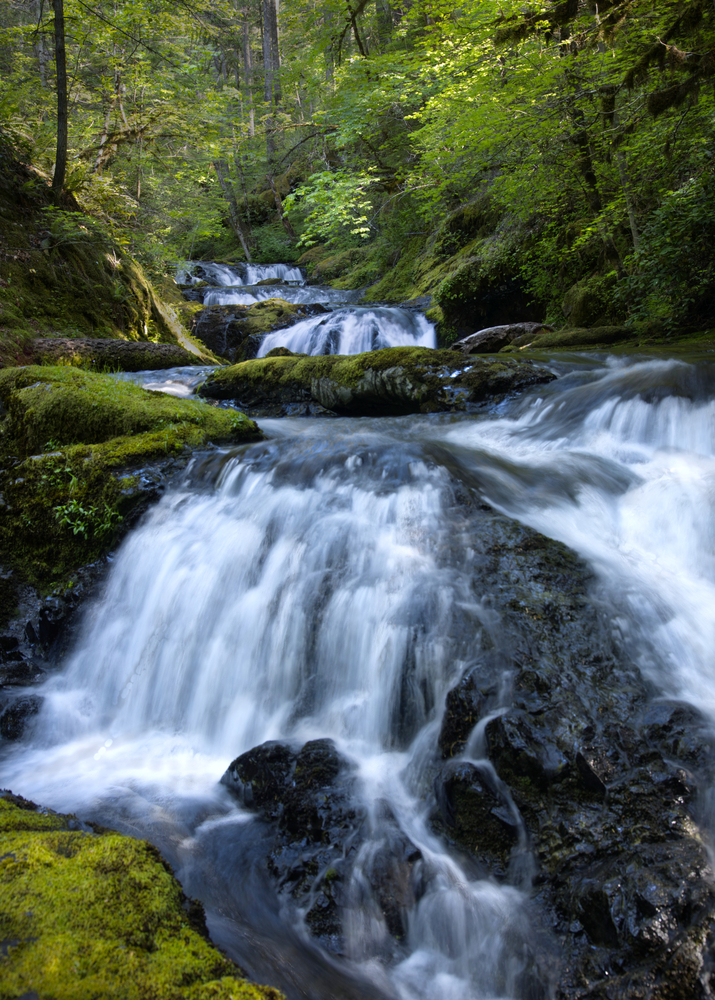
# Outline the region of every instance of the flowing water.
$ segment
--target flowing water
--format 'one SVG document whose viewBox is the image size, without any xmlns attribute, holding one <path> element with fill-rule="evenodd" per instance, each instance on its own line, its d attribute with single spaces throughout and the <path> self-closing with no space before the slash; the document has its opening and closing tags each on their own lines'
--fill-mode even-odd
<svg viewBox="0 0 715 1000">
<path fill-rule="evenodd" d="M 88 612 L 84 635 L 63 671 L 44 685 L 44 707 L 24 745 L 5 751 L 3 782 L 15 792 L 155 840 L 176 866 L 188 891 L 206 901 L 213 936 L 257 978 L 279 985 L 293 997 L 492 1000 L 523 997 L 533 940 L 527 868 L 500 886 L 464 866 L 432 832 L 428 823 L 435 744 L 446 692 L 474 658 L 483 635 L 499 635 L 488 595 L 473 573 L 479 547 L 462 480 L 485 502 L 572 547 L 592 563 L 617 610 L 616 623 L 643 671 L 662 691 L 693 702 L 715 719 L 715 368 L 711 362 L 580 356 L 550 361 L 560 379 L 480 416 L 453 415 L 360 419 L 262 421 L 267 441 L 197 457 L 185 476 L 120 546 L 101 600 Z M 340 956 L 321 950 L 307 935 L 302 915 L 262 879 L 260 862 L 264 829 L 218 782 L 231 759 L 266 740 L 304 741 L 330 736 L 354 768 L 351 794 L 364 823 L 342 915 L 344 946 Z M 400 840 L 419 851 L 419 883 L 402 943 L 390 940 L 366 878 L 377 852 Z"/>
<path fill-rule="evenodd" d="M 177 281 L 182 284 L 194 284 L 207 280 L 211 285 L 200 290 L 201 300 L 205 306 L 251 305 L 270 298 L 279 297 L 291 303 L 317 304 L 325 307 L 326 312 L 300 321 L 294 325 L 265 336 L 257 356 L 262 357 L 272 348 L 283 346 L 297 353 L 318 354 L 355 354 L 388 347 L 405 346 L 436 347 L 435 327 L 421 312 L 405 308 L 356 305 L 363 292 L 308 285 L 300 269 L 289 265 L 221 265 L 214 262 L 183 266 L 177 273 Z M 276 282 L 266 285 L 255 284 L 260 281 Z"/>
</svg>

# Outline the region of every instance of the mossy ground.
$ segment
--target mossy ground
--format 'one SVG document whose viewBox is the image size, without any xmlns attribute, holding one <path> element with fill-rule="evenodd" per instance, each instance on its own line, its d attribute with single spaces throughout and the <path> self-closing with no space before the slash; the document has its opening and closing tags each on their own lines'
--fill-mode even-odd
<svg viewBox="0 0 715 1000">
<path fill-rule="evenodd" d="M 29 801 L 0 796 L 0 938 L 4 944 L 0 957 L 0 1000 L 10 1000 L 31 993 L 54 1000 L 259 1000 L 282 1000 L 279 991 L 245 982 L 236 966 L 212 946 L 192 923 L 181 888 L 155 849 L 149 844 L 109 832 L 99 835 L 82 831 L 73 817 L 39 813 Z"/>
<path fill-rule="evenodd" d="M 200 356 L 201 350 L 187 332 L 196 305 L 184 301 L 171 279 L 160 279 L 154 287 L 138 262 L 116 244 L 98 222 L 82 214 L 73 198 L 67 194 L 60 208 L 52 204 L 46 178 L 29 166 L 0 156 L 0 365 L 26 362 L 29 342 L 39 336 L 113 338 L 177 343 Z"/>
<path fill-rule="evenodd" d="M 107 376 L 64 367 L 30 366 L 0 370 L 0 396 L 5 412 L 0 441 L 4 470 L 0 476 L 4 501 L 0 511 L 0 543 L 5 563 L 17 569 L 24 579 L 44 589 L 65 580 L 75 569 L 104 555 L 120 537 L 128 520 L 146 498 L 138 488 L 133 471 L 138 465 L 179 455 L 184 449 L 201 447 L 210 442 L 239 442 L 259 436 L 257 426 L 242 414 L 202 403 L 150 392 Z"/>
</svg>

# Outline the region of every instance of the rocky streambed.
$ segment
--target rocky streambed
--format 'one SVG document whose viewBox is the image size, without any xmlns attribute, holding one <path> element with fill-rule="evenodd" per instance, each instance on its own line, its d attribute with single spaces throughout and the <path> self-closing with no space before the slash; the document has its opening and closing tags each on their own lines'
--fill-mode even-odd
<svg viewBox="0 0 715 1000">
<path fill-rule="evenodd" d="M 175 868 L 187 893 L 202 900 L 213 939 L 250 975 L 295 997 L 474 998 L 705 998 L 712 995 L 713 887 L 709 858 L 715 705 L 709 661 L 715 602 L 710 535 L 713 374 L 707 363 L 580 356 L 535 363 L 512 355 L 482 358 L 422 347 L 414 342 L 349 356 L 256 344 L 264 355 L 210 373 L 199 392 L 214 405 L 160 396 L 103 376 L 45 368 L 4 372 L 0 389 L 5 407 L 4 546 L 27 560 L 25 591 L 7 591 L 21 612 L 0 640 L 4 686 L 1 748 L 4 783 L 35 801 L 81 818 L 48 820 L 50 835 L 104 836 L 97 824 L 151 840 Z M 37 949 L 54 947 L 46 929 L 30 925 L 11 935 L 4 970 L 31 990 Z M 278 332 L 314 346 L 340 343 L 321 321 L 330 304 Z M 201 997 L 241 988 L 213 954 L 191 987 Z M 45 820 L 28 804 L 8 802 L 31 817 L 20 850 L 28 859 Z M 37 587 L 55 565 L 74 585 L 37 600 Z M 207 375 L 176 375 L 186 392 Z M 132 929 L 107 947 L 133 948 Z M 101 554 L 125 537 L 108 566 Z M 260 432 L 234 406 L 261 418 Z M 16 894 L 16 869 L 4 889 Z"/>
</svg>

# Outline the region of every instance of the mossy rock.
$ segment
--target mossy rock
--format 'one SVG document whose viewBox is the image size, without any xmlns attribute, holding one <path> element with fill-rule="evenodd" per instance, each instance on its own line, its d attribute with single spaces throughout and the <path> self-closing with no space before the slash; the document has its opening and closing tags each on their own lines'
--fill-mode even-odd
<svg viewBox="0 0 715 1000">
<path fill-rule="evenodd" d="M 117 339 L 101 340 L 82 338 L 39 338 L 32 341 L 30 349 L 36 363 L 82 367 L 102 372 L 157 370 L 194 365 L 201 360 L 215 360 L 206 352 L 202 358 L 177 345 L 142 342 L 129 342 Z"/>
<path fill-rule="evenodd" d="M 6 793 L 0 799 L 0 938 L 4 943 L 0 958 L 0 1000 L 12 1000 L 23 995 L 75 1000 L 80 997 L 105 1000 L 283 1000 L 278 990 L 246 982 L 238 968 L 210 944 L 202 932 L 199 906 L 186 899 L 169 868 L 153 846 L 109 831 L 96 835 L 72 817 L 41 811 L 32 803 Z"/>
<path fill-rule="evenodd" d="M 107 554 L 150 498 L 133 470 L 148 463 L 165 464 L 207 443 L 241 443 L 261 435 L 254 422 L 240 413 L 148 391 L 107 376 L 67 367 L 30 366 L 0 370 L 0 397 L 5 413 L 0 434 L 5 469 L 0 478 L 3 500 L 0 510 L 0 547 L 5 561 L 28 581 L 43 588 L 62 581 L 81 566 Z"/>
<path fill-rule="evenodd" d="M 527 347 L 537 350 L 557 348 L 592 347 L 605 346 L 634 338 L 634 331 L 630 328 L 622 326 L 605 326 L 589 328 L 565 329 L 542 334 L 535 337 L 529 334 L 519 337 L 498 353 L 515 353 Z"/>
<path fill-rule="evenodd" d="M 535 384 L 551 381 L 555 377 L 544 368 L 512 359 L 464 359 L 460 353 L 415 347 L 397 347 L 350 356 L 287 356 L 256 359 L 218 371 L 199 389 L 200 394 L 209 398 L 238 400 L 246 410 L 260 412 L 297 412 L 286 407 L 317 405 L 329 411 L 354 415 L 383 415 L 466 410 Z"/>
</svg>

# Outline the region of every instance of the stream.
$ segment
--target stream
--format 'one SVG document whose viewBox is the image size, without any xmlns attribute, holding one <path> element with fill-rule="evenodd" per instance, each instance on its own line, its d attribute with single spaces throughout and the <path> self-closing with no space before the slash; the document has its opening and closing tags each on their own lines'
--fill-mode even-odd
<svg viewBox="0 0 715 1000">
<path fill-rule="evenodd" d="M 174 866 L 186 890 L 204 901 L 213 938 L 252 975 L 298 998 L 388 998 L 396 1000 L 518 1000 L 538 995 L 524 983 L 540 947 L 530 902 L 534 867 L 527 856 L 500 881 L 482 875 L 443 841 L 431 823 L 437 740 L 446 696 L 488 641 L 498 644 L 501 626 L 477 567 L 482 544 L 471 505 L 484 505 L 569 546 L 592 567 L 614 630 L 654 691 L 691 703 L 715 721 L 715 367 L 710 359 L 563 353 L 542 359 L 560 377 L 477 415 L 445 414 L 405 417 L 260 420 L 264 442 L 195 455 L 185 474 L 127 537 L 116 554 L 102 596 L 87 612 L 82 638 L 63 669 L 44 683 L 44 705 L 24 743 L 4 749 L 3 781 L 18 794 L 152 840 Z M 306 909 L 276 890 L 263 868 L 267 827 L 220 779 L 233 759 L 269 740 L 295 746 L 331 739 L 343 763 L 343 799 L 355 820 L 344 846 L 339 938 L 318 942 L 307 930 Z M 309 285 L 289 266 L 237 269 L 203 264 L 206 304 L 258 301 L 277 287 L 255 284 L 276 277 L 293 301 L 324 302 L 332 311 L 265 338 L 260 354 L 277 345 L 314 354 L 398 343 L 434 344 L 434 330 L 421 313 L 364 306 Z M 404 935 L 390 934 L 374 892 L 374 873 L 384 857 L 409 852 L 415 882 L 403 915 Z M 187 396 L 206 371 L 188 369 L 130 377 Z M 484 744 L 474 737 L 459 759 L 484 764 Z M 337 863 L 326 856 L 314 879 L 325 878 Z"/>
</svg>

